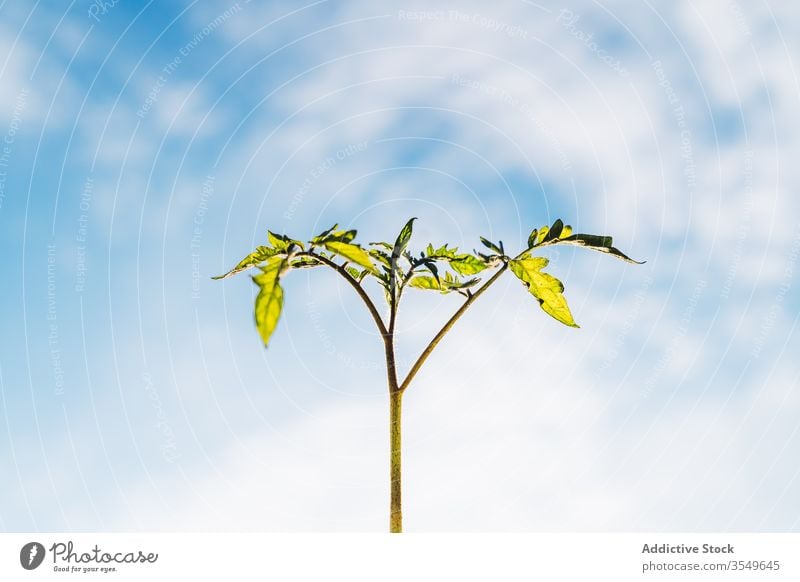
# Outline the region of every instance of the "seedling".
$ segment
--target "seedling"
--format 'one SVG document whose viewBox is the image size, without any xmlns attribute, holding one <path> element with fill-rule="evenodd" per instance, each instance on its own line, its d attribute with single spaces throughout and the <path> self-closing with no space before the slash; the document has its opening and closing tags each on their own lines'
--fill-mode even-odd
<svg viewBox="0 0 800 582">
<path fill-rule="evenodd" d="M 363 247 L 354 242 L 357 230 L 340 230 L 336 224 L 306 243 L 268 231 L 268 244 L 257 248 L 228 272 L 213 279 L 223 279 L 252 268 L 259 272 L 251 278 L 260 289 L 255 300 L 255 323 L 264 345 L 268 345 L 278 322 L 283 307 L 284 295 L 280 282 L 290 271 L 307 268 L 328 267 L 340 275 L 357 293 L 374 319 L 384 346 L 390 407 L 390 532 L 402 532 L 401 481 L 401 415 L 403 395 L 438 344 L 473 303 L 509 269 L 520 280 L 547 314 L 565 325 L 577 328 L 563 293 L 565 287 L 558 279 L 542 271 L 548 264 L 548 258 L 532 255 L 541 248 L 562 244 L 576 245 L 602 252 L 631 263 L 640 264 L 613 247 L 611 237 L 572 233 L 571 227 L 556 219 L 551 227 L 544 226 L 531 232 L 525 250 L 512 258 L 506 254 L 502 241 L 495 243 L 482 237 L 483 252 L 464 253 L 446 244 L 435 249 L 431 244 L 416 256 L 408 251 L 414 221 L 414 217 L 406 223 L 394 243 L 376 242 Z M 401 298 L 408 288 L 448 294 L 455 293 L 463 297 L 461 305 L 428 344 L 401 380 L 396 367 L 395 350 L 395 329 Z M 367 279 L 374 279 L 383 290 L 388 309 L 388 317 L 385 321 L 363 286 Z M 479 278 L 492 271 L 484 282 Z"/>
</svg>

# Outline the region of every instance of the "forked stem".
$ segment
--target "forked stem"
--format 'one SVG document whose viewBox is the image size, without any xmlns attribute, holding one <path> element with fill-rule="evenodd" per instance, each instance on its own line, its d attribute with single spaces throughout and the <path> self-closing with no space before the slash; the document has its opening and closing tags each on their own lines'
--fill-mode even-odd
<svg viewBox="0 0 800 582">
<path fill-rule="evenodd" d="M 384 342 L 390 404 L 389 408 L 390 440 L 390 533 L 402 533 L 402 398 L 404 392 L 437 345 L 479 296 L 483 294 L 502 274 L 508 268 L 508 259 L 504 259 L 502 267 L 473 294 L 461 306 L 432 339 L 415 362 L 402 383 L 398 383 L 395 354 L 394 337 L 397 309 L 402 288 L 391 300 L 388 328 L 384 323 L 372 301 L 358 282 L 340 265 L 327 258 L 311 252 L 299 253 L 312 257 L 334 269 L 353 287 L 366 305 L 376 324 Z"/>
</svg>

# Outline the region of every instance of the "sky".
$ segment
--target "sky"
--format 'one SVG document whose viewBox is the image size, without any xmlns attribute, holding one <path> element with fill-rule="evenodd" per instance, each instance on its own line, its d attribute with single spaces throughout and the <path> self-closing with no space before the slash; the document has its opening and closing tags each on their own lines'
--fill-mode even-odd
<svg viewBox="0 0 800 582">
<path fill-rule="evenodd" d="M 550 249 L 548 271 L 563 281 L 578 330 L 548 318 L 516 279 L 507 275 L 478 300 L 434 354 L 404 396 L 404 526 L 411 531 L 800 531 L 800 399 L 797 264 L 800 247 L 800 79 L 800 8 L 789 2 L 501 2 L 168 2 L 24 2 L 0 0 L 0 259 L 4 274 L 0 299 L 0 530 L 10 531 L 385 531 L 388 518 L 388 404 L 382 346 L 367 311 L 335 273 L 312 269 L 288 274 L 283 315 L 269 348 L 264 350 L 251 318 L 256 287 L 245 277 L 211 281 L 264 241 L 268 229 L 306 240 L 336 223 L 359 230 L 359 241 L 392 240 L 409 217 L 417 216 L 411 250 L 448 242 L 471 251 L 483 235 L 522 251 L 531 229 L 561 218 L 578 232 L 613 235 L 617 247 L 646 264 L 637 267 L 576 247 Z M 405 370 L 460 303 L 458 295 L 407 294 L 398 323 L 398 365 Z"/>
</svg>

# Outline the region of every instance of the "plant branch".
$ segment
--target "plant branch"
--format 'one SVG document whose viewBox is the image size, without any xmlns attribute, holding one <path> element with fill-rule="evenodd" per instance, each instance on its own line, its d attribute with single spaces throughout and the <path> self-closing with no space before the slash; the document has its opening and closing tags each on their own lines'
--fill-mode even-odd
<svg viewBox="0 0 800 582">
<path fill-rule="evenodd" d="M 391 333 L 387 328 L 382 319 L 374 303 L 359 282 L 348 273 L 344 267 L 325 257 L 307 250 L 296 255 L 311 257 L 332 268 L 344 278 L 356 291 L 367 307 L 378 328 L 384 343 L 385 358 L 387 367 L 387 381 L 390 392 L 396 392 L 398 389 L 398 385 L 393 337 L 394 313 L 390 316 Z"/>
<path fill-rule="evenodd" d="M 387 339 L 385 343 L 388 378 L 390 393 L 394 393 L 400 391 L 396 369 L 396 361 L 394 343 L 395 328 L 400 299 L 403 291 L 409 279 L 413 273 L 416 267 L 412 264 L 406 274 L 398 286 L 395 278 L 395 285 L 390 304 L 390 312 Z"/>
<path fill-rule="evenodd" d="M 396 362 L 394 342 L 394 335 L 397 311 L 397 300 L 393 298 L 390 303 L 389 326 L 384 338 L 385 357 L 387 366 L 387 376 L 390 395 L 394 395 L 399 390 L 396 367 Z"/>
<path fill-rule="evenodd" d="M 399 388 L 401 392 L 405 390 L 438 344 L 471 305 L 501 276 L 508 266 L 507 258 L 500 269 L 473 294 L 469 297 L 441 329 L 431 341 L 418 358 L 410 370 Z"/>
<path fill-rule="evenodd" d="M 388 331 L 379 313 L 372 300 L 361 285 L 348 273 L 345 268 L 331 260 L 310 251 L 297 253 L 297 256 L 305 256 L 313 258 L 330 267 L 342 276 L 356 291 L 367 307 L 379 330 L 385 343 L 388 336 Z"/>
</svg>

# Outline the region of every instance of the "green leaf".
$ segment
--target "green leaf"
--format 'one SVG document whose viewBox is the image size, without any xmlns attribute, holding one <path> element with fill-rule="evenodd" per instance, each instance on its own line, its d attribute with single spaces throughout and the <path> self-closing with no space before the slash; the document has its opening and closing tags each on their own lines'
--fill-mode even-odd
<svg viewBox="0 0 800 582">
<path fill-rule="evenodd" d="M 547 258 L 525 256 L 524 258 L 511 260 L 509 264 L 512 271 L 527 287 L 530 292 L 538 301 L 543 310 L 557 320 L 568 326 L 579 327 L 575 322 L 563 294 L 564 287 L 561 281 L 550 275 L 541 271 L 549 262 Z"/>
<path fill-rule="evenodd" d="M 442 287 L 440 281 L 432 276 L 420 275 L 416 275 L 410 280 L 409 285 L 412 287 L 420 289 L 441 291 Z"/>
<path fill-rule="evenodd" d="M 465 280 L 454 279 L 448 280 L 449 279 L 446 275 L 446 279 L 443 286 L 450 290 L 459 290 L 466 289 L 472 287 L 478 283 L 481 280 L 477 278 L 473 278 Z"/>
<path fill-rule="evenodd" d="M 550 243 L 558 239 L 562 239 L 570 235 L 573 232 L 571 226 L 565 225 L 561 219 L 557 219 L 549 228 L 546 224 L 538 229 L 532 230 L 528 238 L 528 248 L 530 249 L 545 243 Z"/>
<path fill-rule="evenodd" d="M 564 227 L 563 221 L 561 219 L 557 219 L 549 229 L 546 238 L 546 240 L 556 239 L 559 238 Z"/>
<path fill-rule="evenodd" d="M 458 247 L 448 248 L 447 243 L 437 250 L 436 254 L 439 256 L 453 258 L 455 257 L 458 251 Z"/>
<path fill-rule="evenodd" d="M 417 261 L 417 265 L 425 269 L 438 281 L 439 279 L 439 270 L 436 264 L 436 259 L 429 257 L 423 257 Z"/>
<path fill-rule="evenodd" d="M 431 290 L 435 290 L 445 294 L 455 291 L 461 291 L 476 285 L 479 281 L 478 277 L 462 281 L 448 272 L 443 279 L 425 275 L 416 275 L 409 281 L 409 285 L 418 289 Z"/>
<path fill-rule="evenodd" d="M 387 242 L 369 242 L 371 243 L 367 243 L 371 246 L 379 246 L 384 248 L 390 251 L 393 250 L 393 245 Z"/>
<path fill-rule="evenodd" d="M 347 266 L 346 269 L 347 273 L 355 280 L 359 280 L 362 275 L 362 271 L 361 271 L 356 268 L 351 266 Z"/>
<path fill-rule="evenodd" d="M 256 325 L 265 347 L 267 346 L 279 320 L 283 304 L 283 291 L 279 283 L 279 279 L 286 264 L 286 260 L 278 257 L 273 257 L 265 267 L 261 267 L 262 273 L 252 277 L 253 281 L 261 288 L 256 298 L 254 312 Z"/>
<path fill-rule="evenodd" d="M 399 269 L 398 263 L 399 259 L 403 254 L 409 242 L 413 232 L 413 222 L 417 219 L 415 217 L 408 220 L 399 234 L 393 247 L 391 258 L 391 268 L 389 286 L 392 293 L 396 285 L 398 271 Z"/>
<path fill-rule="evenodd" d="M 368 254 L 382 264 L 388 268 L 392 265 L 388 254 L 378 249 L 369 249 Z"/>
<path fill-rule="evenodd" d="M 248 255 L 237 264 L 233 269 L 222 275 L 212 277 L 212 279 L 217 280 L 224 279 L 262 263 L 280 252 L 278 249 L 266 247 L 267 246 L 258 246 L 255 251 Z"/>
<path fill-rule="evenodd" d="M 283 251 L 287 250 L 287 248 L 290 242 L 290 239 L 284 235 L 279 235 L 272 232 L 268 230 L 267 233 L 270 244 L 276 249 Z"/>
<path fill-rule="evenodd" d="M 424 260 L 423 263 L 423 267 L 429 271 L 438 282 L 439 280 L 439 276 L 438 269 L 434 260 Z"/>
<path fill-rule="evenodd" d="M 538 229 L 533 229 L 528 238 L 528 248 L 531 248 L 535 246 L 537 241 L 538 235 Z"/>
<path fill-rule="evenodd" d="M 536 245 L 541 244 L 547 237 L 547 235 L 549 231 L 549 227 L 545 225 L 538 230 L 537 240 L 536 241 Z"/>
<path fill-rule="evenodd" d="M 392 253 L 394 257 L 399 257 L 406 248 L 409 242 L 413 232 L 413 222 L 418 219 L 415 217 L 409 219 L 401 231 L 396 240 Z"/>
<path fill-rule="evenodd" d="M 574 234 L 553 242 L 556 243 L 570 244 L 585 247 L 596 251 L 605 253 L 630 263 L 635 264 L 644 264 L 644 261 L 637 261 L 627 256 L 616 248 L 612 246 L 614 240 L 609 236 L 603 236 L 584 234 Z"/>
<path fill-rule="evenodd" d="M 324 240 L 338 227 L 338 222 L 330 228 L 324 231 L 312 239 L 311 242 L 313 244 L 320 244 Z"/>
<path fill-rule="evenodd" d="M 428 249 L 433 252 L 428 252 L 428 256 L 431 257 L 441 259 L 451 259 L 456 258 L 456 256 L 458 249 L 457 247 L 449 248 L 447 244 L 445 244 L 439 248 L 435 250 L 431 250 L 433 249 L 432 245 L 429 245 Z"/>
<path fill-rule="evenodd" d="M 480 237 L 480 240 L 483 245 L 493 251 L 499 254 L 503 254 L 502 248 L 494 243 L 483 237 Z"/>
<path fill-rule="evenodd" d="M 456 272 L 462 275 L 472 275 L 478 273 L 487 268 L 487 265 L 479 258 L 469 254 L 462 254 L 464 255 L 459 255 L 454 259 L 450 260 L 449 264 Z"/>
<path fill-rule="evenodd" d="M 331 233 L 323 240 L 323 243 L 328 242 L 334 242 L 332 241 L 348 243 L 352 242 L 355 238 L 357 234 L 357 230 L 352 229 L 350 230 L 338 230 Z"/>
<path fill-rule="evenodd" d="M 367 269 L 374 274 L 378 272 L 370 259 L 370 255 L 359 246 L 354 244 L 336 241 L 323 243 L 327 249 L 337 254 L 351 262 L 353 262 Z"/>
<path fill-rule="evenodd" d="M 613 238 L 610 236 L 604 236 L 584 234 L 576 234 L 568 237 L 567 241 L 574 241 L 582 246 L 595 247 L 610 247 L 613 243 Z"/>
</svg>

